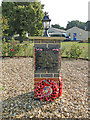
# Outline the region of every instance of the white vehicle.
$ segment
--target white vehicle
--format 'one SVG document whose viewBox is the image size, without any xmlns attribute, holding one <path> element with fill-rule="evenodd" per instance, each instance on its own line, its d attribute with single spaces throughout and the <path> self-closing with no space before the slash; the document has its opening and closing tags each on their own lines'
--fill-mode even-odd
<svg viewBox="0 0 90 120">
<path fill-rule="evenodd" d="M 64 33 L 49 33 L 49 36 L 52 37 L 66 37 Z"/>
<path fill-rule="evenodd" d="M 49 37 L 65 37 L 68 42 L 69 40 L 70 42 L 71 38 L 69 35 L 68 37 L 66 33 L 49 33 Z"/>
</svg>

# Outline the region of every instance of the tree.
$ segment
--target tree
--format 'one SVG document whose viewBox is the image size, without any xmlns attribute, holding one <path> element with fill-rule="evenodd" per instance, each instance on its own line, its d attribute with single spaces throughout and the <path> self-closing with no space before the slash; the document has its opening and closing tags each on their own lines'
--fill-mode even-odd
<svg viewBox="0 0 90 120">
<path fill-rule="evenodd" d="M 87 21 L 86 24 L 86 30 L 90 31 L 90 21 Z"/>
<path fill-rule="evenodd" d="M 60 26 L 59 24 L 56 24 L 52 25 L 54 24 L 50 25 L 54 28 L 62 29 L 65 30 L 65 28 Z"/>
<path fill-rule="evenodd" d="M 7 25 L 8 20 L 4 17 L 2 18 L 1 19 L 1 26 L 2 32 L 2 36 L 7 36 L 7 34 L 8 36 L 7 31 L 9 28 L 8 23 Z"/>
<path fill-rule="evenodd" d="M 42 21 L 44 15 L 42 10 L 43 8 L 43 4 L 42 6 L 40 2 L 29 2 L 31 3 L 27 2 L 3 2 L 2 5 L 2 15 L 9 20 L 8 21 L 9 28 L 7 32 L 10 36 L 14 35 L 15 34 L 19 34 L 21 39 L 23 39 L 23 33 L 27 32 L 30 33 L 31 36 L 42 36 L 43 31 L 41 30 L 43 30 L 43 26 Z"/>
<path fill-rule="evenodd" d="M 0 17 L 2 13 L 2 7 L 0 5 Z"/>
<path fill-rule="evenodd" d="M 68 23 L 66 27 L 66 29 L 69 29 L 76 26 L 77 27 L 82 28 L 80 29 L 85 29 L 86 24 L 84 23 L 86 22 L 81 22 L 77 20 L 72 20 L 74 21 L 68 21 Z"/>
</svg>

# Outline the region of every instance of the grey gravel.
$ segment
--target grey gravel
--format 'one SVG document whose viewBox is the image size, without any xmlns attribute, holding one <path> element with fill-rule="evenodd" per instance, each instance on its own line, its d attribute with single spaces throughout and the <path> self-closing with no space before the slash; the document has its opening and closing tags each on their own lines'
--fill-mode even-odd
<svg viewBox="0 0 90 120">
<path fill-rule="evenodd" d="M 88 118 L 88 95 L 87 97 L 88 89 L 88 61 L 84 60 L 71 60 L 73 61 L 66 60 L 62 60 L 60 73 L 63 77 L 63 83 L 64 81 L 63 90 L 62 96 L 58 98 L 53 102 L 43 102 L 37 99 L 34 99 L 34 90 L 33 63 L 33 59 L 31 58 L 14 58 L 8 59 L 10 58 L 6 59 L 3 59 L 2 62 L 2 81 L 0 81 L 0 82 L 5 88 L 6 89 L 2 91 L 2 102 L 3 100 L 2 109 L 2 117 L 5 118 L 28 118 L 26 117 L 33 118 L 33 117 L 40 118 Z"/>
</svg>

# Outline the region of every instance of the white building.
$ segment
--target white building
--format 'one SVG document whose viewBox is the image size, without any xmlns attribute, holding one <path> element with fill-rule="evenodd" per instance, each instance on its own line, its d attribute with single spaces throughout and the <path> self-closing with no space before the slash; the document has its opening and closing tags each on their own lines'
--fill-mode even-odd
<svg viewBox="0 0 90 120">
<path fill-rule="evenodd" d="M 67 30 L 67 35 L 71 37 L 71 40 L 78 40 L 87 41 L 88 39 L 88 31 L 86 31 L 80 28 L 76 27 L 73 27 Z"/>
<path fill-rule="evenodd" d="M 51 27 L 51 28 L 48 29 L 48 33 L 55 33 L 59 34 L 62 33 L 66 33 L 66 31 L 64 30 Z"/>
</svg>

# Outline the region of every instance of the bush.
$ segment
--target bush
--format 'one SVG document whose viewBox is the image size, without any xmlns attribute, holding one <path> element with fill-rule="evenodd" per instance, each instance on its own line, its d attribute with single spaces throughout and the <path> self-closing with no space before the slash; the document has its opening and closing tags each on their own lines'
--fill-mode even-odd
<svg viewBox="0 0 90 120">
<path fill-rule="evenodd" d="M 7 42 L 6 42 L 4 38 L 4 41 L 2 43 L 2 56 L 8 56 L 13 57 L 18 53 L 20 49 L 20 45 L 19 45 L 15 42 L 13 38 Z"/>
<path fill-rule="evenodd" d="M 78 59 L 82 53 L 82 49 L 80 49 L 80 47 L 76 45 L 72 45 L 69 51 L 66 51 L 66 53 L 67 57 L 72 58 Z"/>
<path fill-rule="evenodd" d="M 5 39 L 3 39 L 2 46 L 2 55 L 3 57 L 8 56 L 12 58 L 12 57 L 16 56 L 20 56 L 33 57 L 33 53 L 34 55 L 33 50 L 33 43 L 31 43 L 27 42 L 22 44 L 22 46 L 19 42 L 18 44 L 13 38 L 10 40 L 9 39 L 7 43 Z"/>
</svg>

